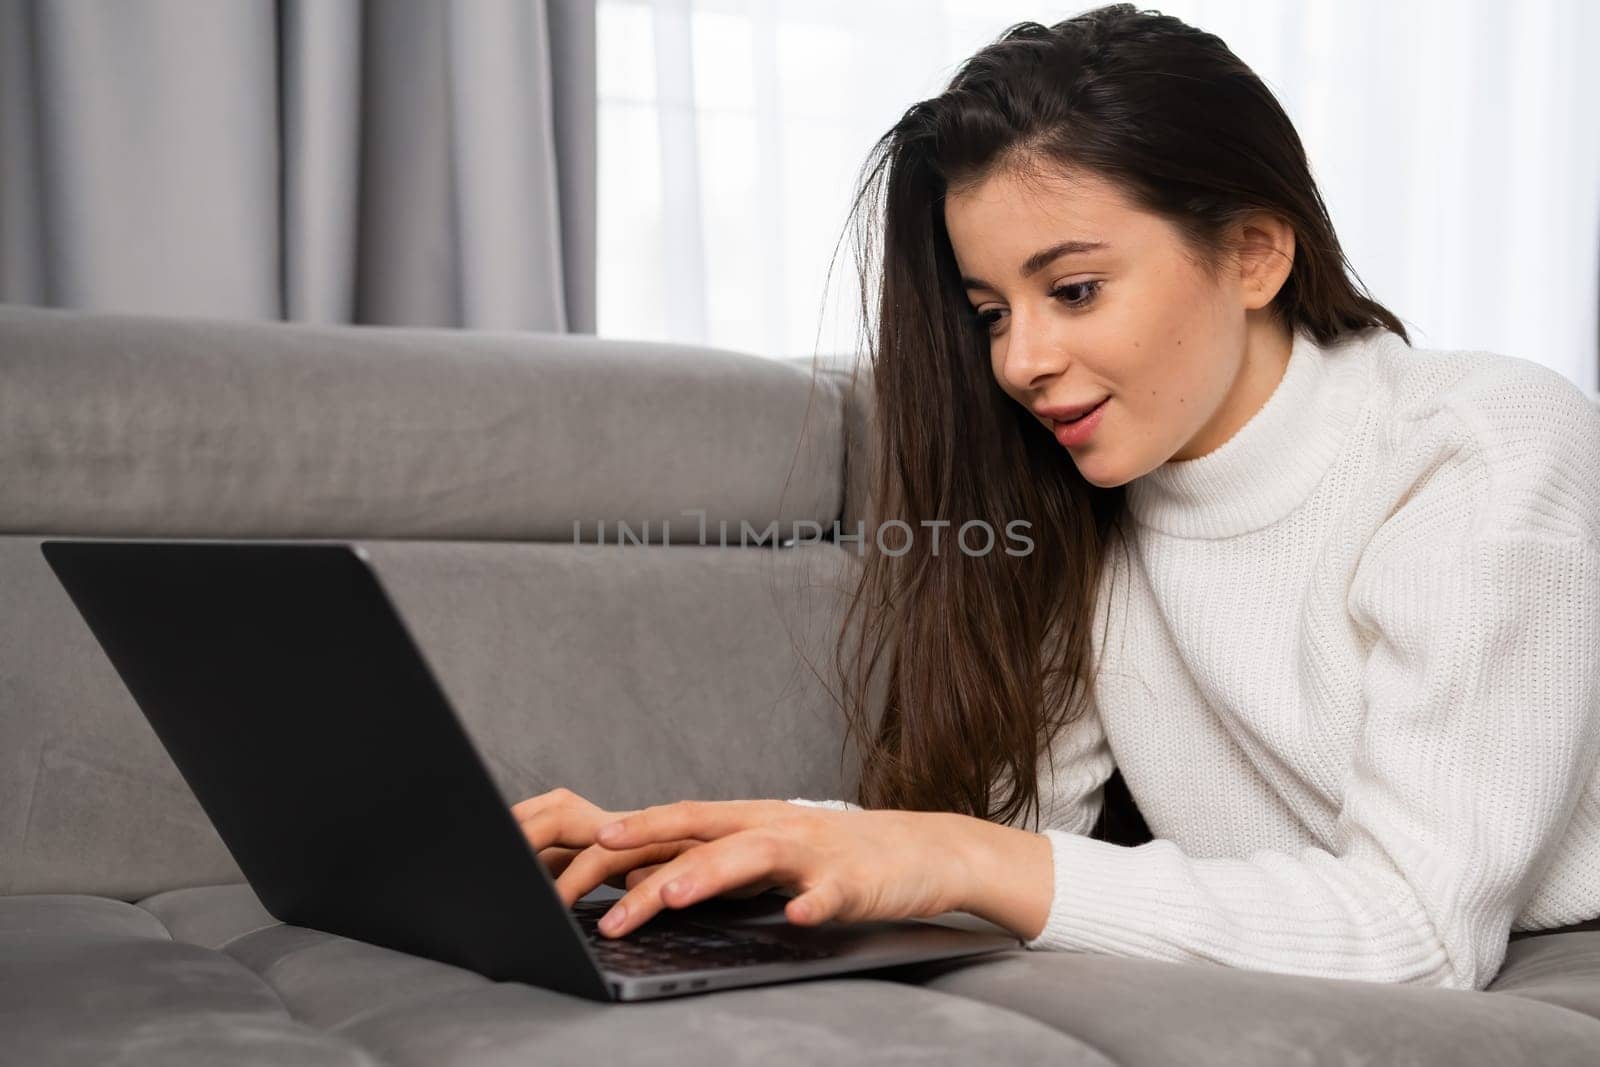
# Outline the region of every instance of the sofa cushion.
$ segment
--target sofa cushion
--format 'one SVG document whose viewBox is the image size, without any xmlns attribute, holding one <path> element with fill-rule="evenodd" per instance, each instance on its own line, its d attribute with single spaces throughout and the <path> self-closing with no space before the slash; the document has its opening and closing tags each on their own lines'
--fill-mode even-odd
<svg viewBox="0 0 1600 1067">
<path fill-rule="evenodd" d="M 641 1004 L 601 1004 L 518 983 L 496 983 L 459 968 L 273 920 L 244 884 L 172 890 L 132 904 L 86 896 L 0 897 L 0 1039 L 19 1062 L 74 1065 L 123 1057 L 136 1062 L 397 1064 L 547 1062 L 671 1063 L 693 1058 L 727 1063 L 848 1062 L 1046 1062 L 1063 1064 L 1240 1065 L 1395 1063 L 1445 1067 L 1591 1064 L 1600 1042 L 1600 1020 L 1593 1018 L 1600 933 L 1554 935 L 1513 943 L 1506 966 L 1490 991 L 1470 992 L 1251 972 L 1209 964 L 1128 959 L 1095 954 L 1024 951 Z"/>
<path fill-rule="evenodd" d="M 1513 941 L 1508 945 L 1507 956 L 1490 989 L 1498 992 L 1557 1005 L 1600 1019 L 1600 931 L 1584 931 L 1566 934 L 1537 936 Z"/>
<path fill-rule="evenodd" d="M 843 725 L 805 660 L 825 672 L 843 578 L 855 564 L 850 552 L 828 544 L 773 550 L 690 546 L 586 547 L 552 543 L 362 541 L 386 589 L 509 803 L 560 784 L 606 807 L 629 808 L 679 799 L 841 795 L 840 769 L 856 766 L 853 746 L 842 763 Z M 15 610 L 0 612 L 0 893 L 78 892 L 131 899 L 169 888 L 240 879 L 238 869 L 125 687 L 43 559 L 36 539 L 0 537 L 0 582 Z"/>
<path fill-rule="evenodd" d="M 0 896 L 0 1054 L 8 1062 L 42 1067 L 110 1062 L 205 1067 L 218 1063 L 361 1067 L 379 1063 L 351 1040 L 296 1022 L 271 988 L 236 959 L 213 950 L 173 940 L 153 914 L 126 903 L 91 896 Z"/>
<path fill-rule="evenodd" d="M 1077 1040 L 1022 1015 L 961 997 L 866 977 L 823 979 L 631 1004 L 600 1003 L 519 983 L 496 983 L 461 969 L 320 932 L 275 924 L 243 885 L 173 891 L 135 905 L 88 897 L 37 896 L 0 898 L 0 1042 L 14 1062 L 45 1065 L 117 1062 L 176 1064 L 253 1063 L 414 1065 L 461 1064 L 753 1064 L 1025 1062 L 1107 1067 L 1113 1062 Z"/>
<path fill-rule="evenodd" d="M 1165 961 L 1073 952 L 1016 952 L 895 969 L 893 975 L 924 987 L 979 1000 L 1034 1017 L 1074 1036 L 1124 1064 L 1235 1067 L 1295 1065 L 1404 1064 L 1420 1067 L 1588 1067 L 1600 1061 L 1600 1018 L 1559 1005 L 1594 1005 L 1600 986 L 1593 953 L 1600 933 L 1579 932 L 1533 938 L 1511 945 L 1511 966 L 1545 960 L 1537 984 L 1549 997 L 1520 996 L 1497 990 L 1468 991 L 1252 971 L 1210 963 Z M 1531 966 L 1524 971 L 1526 992 L 1537 992 Z"/>
<path fill-rule="evenodd" d="M 576 519 L 584 537 L 616 541 L 620 521 L 642 540 L 698 543 L 702 510 L 709 542 L 719 541 L 722 521 L 735 539 L 744 520 L 759 533 L 776 520 L 787 537 L 800 519 L 829 529 L 844 505 L 843 378 L 825 363 L 816 376 L 800 362 L 694 346 L 571 335 L 182 318 L 0 305 L 0 532 L 206 537 L 446 537 L 572 541 Z"/>
</svg>

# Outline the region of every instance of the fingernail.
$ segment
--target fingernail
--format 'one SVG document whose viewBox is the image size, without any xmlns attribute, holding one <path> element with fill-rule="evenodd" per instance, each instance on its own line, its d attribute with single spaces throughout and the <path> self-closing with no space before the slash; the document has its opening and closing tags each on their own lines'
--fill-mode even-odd
<svg viewBox="0 0 1600 1067">
<path fill-rule="evenodd" d="M 597 833 L 597 838 L 604 842 L 616 840 L 622 831 L 621 823 L 611 823 L 601 827 Z"/>
<path fill-rule="evenodd" d="M 626 910 L 620 905 L 616 905 L 600 920 L 599 927 L 608 932 L 613 932 L 621 926 L 626 918 Z"/>
</svg>

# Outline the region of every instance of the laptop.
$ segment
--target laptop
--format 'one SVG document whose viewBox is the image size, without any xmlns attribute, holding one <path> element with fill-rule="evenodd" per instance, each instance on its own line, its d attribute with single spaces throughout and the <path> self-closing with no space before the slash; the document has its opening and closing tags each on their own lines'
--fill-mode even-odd
<svg viewBox="0 0 1600 1067">
<path fill-rule="evenodd" d="M 468 968 L 496 980 L 520 981 L 596 1000 L 635 1001 L 864 971 L 1018 948 L 1023 942 L 988 923 L 904 920 L 795 926 L 782 913 L 788 898 L 772 890 L 746 899 L 720 898 L 661 912 L 620 940 L 599 934 L 597 920 L 622 892 L 603 884 L 569 909 L 518 824 L 361 547 L 338 542 L 49 540 L 40 549 L 265 907 L 276 919 Z"/>
</svg>

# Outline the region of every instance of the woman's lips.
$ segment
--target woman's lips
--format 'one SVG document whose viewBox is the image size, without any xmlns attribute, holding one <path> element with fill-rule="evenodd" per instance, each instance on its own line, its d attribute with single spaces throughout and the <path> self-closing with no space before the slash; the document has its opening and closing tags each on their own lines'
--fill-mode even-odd
<svg viewBox="0 0 1600 1067">
<path fill-rule="evenodd" d="M 1103 417 L 1104 409 L 1110 398 L 1109 397 L 1096 407 L 1075 421 L 1070 422 L 1051 420 L 1055 438 L 1064 447 L 1071 447 L 1083 444 L 1088 440 Z"/>
</svg>

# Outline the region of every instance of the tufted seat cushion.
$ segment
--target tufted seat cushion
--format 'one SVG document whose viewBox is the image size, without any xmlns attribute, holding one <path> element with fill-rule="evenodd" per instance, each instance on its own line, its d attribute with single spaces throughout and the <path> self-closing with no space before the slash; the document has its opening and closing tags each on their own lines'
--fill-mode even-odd
<svg viewBox="0 0 1600 1067">
<path fill-rule="evenodd" d="M 1122 1063 L 1228 1067 L 1285 1064 L 1402 1064 L 1447 1067 L 1550 1067 L 1600 1064 L 1600 931 L 1539 936 L 1510 944 L 1503 969 L 1487 991 L 1468 991 L 1259 972 L 1204 963 L 1122 958 L 1090 953 L 1002 953 L 976 960 L 919 965 L 898 975 L 925 988 L 956 994 L 1027 1014 L 1075 1036 Z"/>
<path fill-rule="evenodd" d="M 245 885 L 172 890 L 133 904 L 102 897 L 58 894 L 0 897 L 0 1030 L 7 1038 L 0 1060 L 39 1066 L 89 1063 L 355 1065 L 682 1063 L 750 1064 L 892 1062 L 909 1064 L 1042 1063 L 1107 1067 L 1112 1061 L 1046 1024 L 977 1000 L 864 977 L 817 980 L 636 1004 L 603 1004 L 519 983 L 494 983 L 470 971 L 273 920 Z"/>
<path fill-rule="evenodd" d="M 678 1063 L 688 1060 L 733 1064 L 823 1062 L 1259 1065 L 1371 1062 L 1451 1065 L 1592 1065 L 1600 1048 L 1600 933 L 1564 934 L 1513 942 L 1501 974 L 1489 992 L 1465 992 L 1250 972 L 1211 965 L 1018 950 L 984 957 L 637 1004 L 602 1004 L 518 983 L 497 983 L 459 968 L 274 920 L 243 884 L 167 891 L 134 904 L 103 897 L 61 894 L 0 897 L 0 1027 L 9 1037 L 4 1055 L 19 1063 L 320 1064 Z"/>
</svg>

